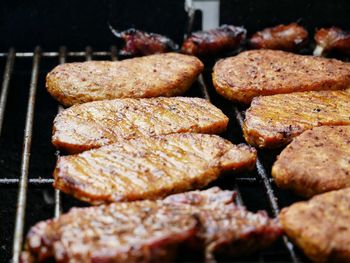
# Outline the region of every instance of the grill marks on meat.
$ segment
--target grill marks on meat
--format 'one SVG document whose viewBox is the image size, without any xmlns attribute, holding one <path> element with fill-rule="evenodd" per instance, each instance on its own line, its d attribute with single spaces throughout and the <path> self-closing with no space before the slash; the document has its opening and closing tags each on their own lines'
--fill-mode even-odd
<svg viewBox="0 0 350 263">
<path fill-rule="evenodd" d="M 350 256 L 350 188 L 348 188 L 315 196 L 309 202 L 300 202 L 282 210 L 280 217 L 280 221 L 286 233 L 304 252 L 313 262 L 350 262 Z"/>
<path fill-rule="evenodd" d="M 214 65 L 213 82 L 217 92 L 226 98 L 233 101 L 249 104 L 254 97 L 301 91 L 324 90 L 331 90 L 344 89 L 350 87 L 350 64 L 333 59 L 329 59 L 310 56 L 304 56 L 276 50 L 253 50 L 240 53 L 239 55 L 221 60 Z"/>
<path fill-rule="evenodd" d="M 119 32 L 114 29 L 110 26 L 109 27 L 110 29 L 115 36 L 123 40 L 124 44 L 123 48 L 119 51 L 120 55 L 135 56 L 141 56 L 167 52 L 176 50 L 178 49 L 178 45 L 174 43 L 171 39 L 159 34 L 145 32 L 133 28 L 123 31 Z"/>
<path fill-rule="evenodd" d="M 272 49 L 290 51 L 295 51 L 305 46 L 307 42 L 308 38 L 308 33 L 306 29 L 296 23 L 292 23 L 284 26 L 283 24 L 273 27 L 264 29 L 264 30 L 257 32 L 252 36 L 250 40 L 250 44 L 252 48 L 259 49 Z"/>
<path fill-rule="evenodd" d="M 234 191 L 223 191 L 218 188 L 212 188 L 205 191 L 195 191 L 168 197 L 163 201 L 140 201 L 124 203 L 115 203 L 105 206 L 73 209 L 56 219 L 40 222 L 29 231 L 26 243 L 26 251 L 22 253 L 22 262 L 31 257 L 32 262 L 42 261 L 53 258 L 61 262 L 90 262 L 94 260 L 101 262 L 170 262 L 174 260 L 177 246 L 181 244 L 186 244 L 193 249 L 193 242 L 200 252 L 205 251 L 216 254 L 222 252 L 220 248 L 226 245 L 230 247 L 234 255 L 243 252 L 253 252 L 268 246 L 280 236 L 281 232 L 280 227 L 275 220 L 269 219 L 265 213 L 261 212 L 254 214 L 239 206 L 233 204 Z M 207 255 L 206 262 L 214 261 L 214 255 Z M 223 213 L 220 219 L 219 213 Z M 234 244 L 242 244 L 238 247 Z"/>
<path fill-rule="evenodd" d="M 301 195 L 308 197 L 321 193 L 348 187 L 350 187 L 350 126 L 322 126 L 306 131 L 292 141 L 282 152 L 275 163 L 272 169 L 272 174 L 278 186 L 291 189 Z"/>
<path fill-rule="evenodd" d="M 74 106 L 61 112 L 54 120 L 52 143 L 58 148 L 71 153 L 75 153 L 109 144 L 125 139 L 129 139 L 137 137 L 146 137 L 165 134 L 186 132 L 205 133 L 221 133 L 226 130 L 228 119 L 222 112 L 222 111 L 203 99 L 195 98 L 177 97 L 173 98 L 130 99 L 93 102 Z"/>
<path fill-rule="evenodd" d="M 165 53 L 113 62 L 107 61 L 91 61 L 79 63 L 68 63 L 60 65 L 55 68 L 47 75 L 46 82 L 46 86 L 49 93 L 62 104 L 66 106 L 92 101 L 108 99 L 125 98 L 140 98 L 144 97 L 173 96 L 182 94 L 189 88 L 203 69 L 203 64 L 195 57 L 173 53 Z"/>
<path fill-rule="evenodd" d="M 197 56 L 201 56 L 216 55 L 226 51 L 229 51 L 239 47 L 240 44 L 245 40 L 246 36 L 246 31 L 243 27 L 239 27 L 231 25 L 223 25 L 218 28 L 205 31 L 200 31 L 192 33 L 184 42 L 181 49 L 184 53 Z"/>
<path fill-rule="evenodd" d="M 156 199 L 170 194 L 203 187 L 218 178 L 222 172 L 227 171 L 248 170 L 254 167 L 256 159 L 256 150 L 246 145 L 234 145 L 230 142 L 215 135 L 182 133 L 140 139 L 127 140 L 76 155 L 59 158 L 54 174 L 55 180 L 55 187 L 82 200 L 95 204 L 106 202 L 127 201 L 146 199 Z"/>
<path fill-rule="evenodd" d="M 250 107 L 246 112 L 246 116 L 243 129 L 245 139 L 249 144 L 260 147 L 274 148 L 288 144 L 292 139 L 306 130 L 319 126 L 329 126 L 350 125 L 350 90 L 344 90 L 342 91 L 322 91 L 300 92 L 288 94 L 282 94 L 271 96 L 266 96 L 254 98 Z"/>
<path fill-rule="evenodd" d="M 317 46 L 315 50 L 314 51 L 314 56 L 319 56 L 323 54 L 321 53 L 333 51 L 334 50 L 342 53 L 349 54 L 350 54 L 350 32 L 345 31 L 337 27 L 333 27 L 329 28 L 322 28 L 318 30 L 315 34 L 314 38 L 317 44 Z"/>
</svg>

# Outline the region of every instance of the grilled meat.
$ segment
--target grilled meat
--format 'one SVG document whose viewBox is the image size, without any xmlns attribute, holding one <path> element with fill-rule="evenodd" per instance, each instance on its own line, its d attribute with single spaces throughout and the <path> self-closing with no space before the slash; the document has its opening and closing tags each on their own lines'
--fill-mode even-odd
<svg viewBox="0 0 350 263">
<path fill-rule="evenodd" d="M 349 225 L 350 219 L 350 188 L 319 194 L 307 202 L 301 202 L 294 204 L 290 207 L 283 209 L 280 215 L 280 221 L 286 233 L 304 252 L 313 262 L 350 262 L 350 229 Z"/>
<path fill-rule="evenodd" d="M 178 49 L 178 45 L 176 44 L 170 39 L 162 35 L 141 31 L 133 28 L 120 32 L 115 30 L 113 27 L 109 26 L 112 33 L 118 38 L 123 40 L 123 46 L 120 50 L 120 55 L 135 56 L 141 56 L 167 52 L 174 51 Z"/>
<path fill-rule="evenodd" d="M 282 146 L 290 142 L 296 136 L 307 130 L 317 126 L 326 126 L 350 125 L 350 90 L 345 90 L 341 91 L 320 91 L 302 92 L 259 97 L 253 99 L 251 106 L 246 112 L 246 116 L 243 129 L 245 139 L 249 144 L 261 147 L 272 148 Z"/>
<path fill-rule="evenodd" d="M 203 99 L 197 98 L 177 97 L 173 98 L 130 99 L 92 102 L 74 106 L 61 112 L 54 120 L 52 143 L 58 148 L 71 153 L 75 153 L 113 143 L 123 139 L 128 139 L 143 136 L 147 137 L 157 135 L 184 132 L 209 133 L 220 133 L 226 130 L 228 119 L 222 112 L 222 111 Z"/>
<path fill-rule="evenodd" d="M 275 179 L 276 184 L 281 187 L 291 189 L 297 193 L 306 197 L 310 197 L 317 194 L 343 188 L 350 187 L 350 126 L 322 126 L 306 131 L 294 139 L 280 155 L 272 168 L 272 174 Z"/>
<path fill-rule="evenodd" d="M 265 28 L 264 30 L 257 32 L 251 37 L 250 42 L 251 47 L 255 49 L 272 49 L 290 51 L 295 51 L 305 46 L 307 42 L 308 38 L 308 33 L 306 29 L 296 23 L 292 23 L 284 26 L 283 24 L 273 27 L 269 28 Z"/>
<path fill-rule="evenodd" d="M 106 202 L 127 201 L 146 199 L 156 199 L 170 194 L 203 187 L 218 178 L 222 172 L 252 169 L 255 165 L 256 157 L 256 150 L 246 145 L 234 145 L 230 142 L 215 135 L 184 133 L 126 140 L 76 155 L 59 157 L 54 174 L 55 181 L 54 186 L 66 193 L 71 194 L 80 199 L 95 204 Z"/>
<path fill-rule="evenodd" d="M 348 32 L 336 27 L 332 27 L 330 28 L 322 28 L 318 30 L 315 34 L 314 38 L 316 42 L 317 45 L 314 51 L 314 56 L 319 56 L 326 52 L 326 53 L 333 50 L 343 53 L 348 54 L 350 54 L 350 32 Z"/>
<path fill-rule="evenodd" d="M 165 53 L 113 62 L 107 61 L 93 61 L 78 63 L 67 63 L 58 66 L 47 75 L 46 82 L 47 89 L 52 96 L 61 103 L 66 106 L 92 101 L 108 99 L 123 98 L 135 98 L 165 96 L 172 96 L 184 93 L 192 84 L 203 69 L 203 65 L 200 60 L 194 57 L 181 54 L 171 53 Z"/>
<path fill-rule="evenodd" d="M 169 197 L 163 201 L 141 201 L 122 203 L 115 203 L 105 206 L 82 208 L 75 208 L 58 218 L 40 222 L 29 231 L 26 243 L 26 251 L 22 253 L 22 262 L 28 262 L 30 257 L 33 262 L 41 262 L 52 258 L 60 262 L 170 262 L 174 260 L 177 245 L 186 243 L 190 248 L 194 242 L 201 255 L 203 250 L 218 253 L 226 246 L 232 250 L 236 247 L 235 253 L 246 252 L 266 247 L 279 237 L 282 231 L 276 221 L 269 219 L 263 211 L 256 214 L 246 211 L 245 207 L 240 207 L 233 204 L 233 192 L 213 188 L 205 191 L 196 191 Z M 214 256 L 206 257 L 207 262 L 214 261 Z M 223 214 L 219 216 L 218 211 Z"/>
<path fill-rule="evenodd" d="M 182 204 L 191 205 L 191 212 L 196 214 L 201 226 L 191 247 L 197 249 L 204 249 L 206 262 L 215 262 L 215 255 L 220 254 L 224 254 L 230 256 L 240 256 L 250 254 L 255 251 L 260 250 L 267 247 L 280 236 L 281 232 L 275 220 L 270 220 L 264 211 L 260 211 L 255 214 L 248 212 L 243 206 L 236 206 L 233 202 L 235 193 L 231 191 L 223 191 L 216 187 L 203 191 L 195 191 L 173 195 L 166 198 L 163 202 L 175 205 L 180 205 Z"/>
<path fill-rule="evenodd" d="M 301 91 L 320 90 L 330 90 L 343 89 L 350 86 L 350 64 L 336 60 L 309 56 L 304 56 L 276 50 L 253 50 L 240 53 L 239 55 L 221 60 L 215 64 L 213 75 L 213 82 L 217 92 L 226 98 L 233 101 L 249 104 L 254 97 L 268 95 Z"/>
<path fill-rule="evenodd" d="M 192 33 L 184 42 L 181 49 L 184 53 L 197 56 L 206 56 L 215 55 L 238 48 L 241 43 L 245 40 L 246 36 L 246 31 L 243 27 L 239 27 L 230 25 L 223 25 L 218 28 L 205 31 L 200 31 Z"/>
</svg>

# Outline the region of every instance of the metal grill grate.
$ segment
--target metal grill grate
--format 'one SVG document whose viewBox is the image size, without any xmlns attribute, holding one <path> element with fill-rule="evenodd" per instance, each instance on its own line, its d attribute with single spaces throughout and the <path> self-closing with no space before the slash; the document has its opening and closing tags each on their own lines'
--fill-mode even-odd
<svg viewBox="0 0 350 263">
<path fill-rule="evenodd" d="M 18 188 L 16 212 L 14 220 L 15 224 L 7 227 L 14 229 L 13 235 L 12 256 L 9 251 L 12 247 L 4 245 L 7 252 L 2 258 L 12 258 L 13 262 L 17 263 L 20 252 L 22 248 L 23 236 L 30 225 L 26 225 L 26 206 L 33 206 L 33 200 L 27 201 L 28 191 L 39 188 L 40 192 L 52 191 L 53 180 L 50 176 L 54 167 L 49 161 L 42 159 L 43 165 L 46 161 L 48 168 L 45 172 L 49 178 L 43 178 L 30 175 L 31 152 L 39 149 L 32 147 L 33 130 L 51 130 L 50 126 L 39 127 L 34 125 L 34 119 L 37 112 L 35 107 L 38 88 L 38 82 L 39 74 L 45 73 L 52 68 L 46 68 L 45 72 L 40 71 L 42 63 L 50 58 L 52 64 L 65 63 L 69 58 L 71 62 L 77 60 L 106 59 L 117 60 L 117 48 L 112 46 L 109 52 L 93 52 L 91 47 L 86 47 L 85 52 L 67 52 L 65 47 L 61 47 L 58 52 L 42 52 L 38 46 L 33 52 L 19 53 L 11 49 L 6 53 L 0 53 L 0 59 L 6 60 L 4 70 L 0 101 L 0 139 L 5 128 L 4 119 L 6 114 L 17 114 L 13 112 L 6 113 L 6 104 L 10 88 L 14 88 L 9 84 L 14 81 L 13 72 L 17 61 L 32 59 L 31 69 L 25 67 L 23 71 L 30 71 L 29 94 L 26 106 L 25 121 L 22 153 L 19 155 L 21 164 L 19 172 L 12 178 L 8 178 L 6 172 L 1 172 L 0 185 L 2 193 Z M 269 173 L 271 166 L 269 159 L 274 158 L 275 154 L 260 151 L 256 171 L 248 174 L 241 174 L 235 177 L 220 179 L 215 184 L 227 189 L 234 189 L 239 193 L 237 203 L 246 205 L 254 210 L 261 209 L 268 210 L 272 216 L 278 216 L 279 208 L 277 196 L 284 193 L 276 193 L 272 179 Z M 226 101 L 215 93 L 211 84 L 210 69 L 208 68 L 197 81 L 186 95 L 203 97 L 222 109 L 230 118 L 229 131 L 223 136 L 235 143 L 244 142 L 241 132 L 244 115 L 244 110 Z M 285 236 L 282 241 L 269 250 L 261 253 L 253 258 L 262 262 L 281 261 L 300 262 L 293 246 Z M 61 212 L 75 205 L 81 205 L 71 198 L 61 194 L 56 189 L 53 194 L 53 214 L 56 218 Z M 39 211 L 34 211 L 35 217 L 29 219 L 35 222 L 46 219 L 48 215 L 42 216 Z M 41 138 L 43 146 L 52 149 L 52 156 L 54 151 L 48 138 Z M 47 114 L 52 120 L 56 113 L 48 111 L 40 114 Z M 259 200 L 254 199 L 257 191 L 263 191 L 263 197 L 258 197 Z M 15 199 L 10 203 L 5 203 L 6 207 L 1 208 L 15 207 Z M 283 197 L 288 200 L 285 205 L 292 202 L 288 197 Z M 58 111 L 62 110 L 62 106 L 58 106 Z M 7 149 L 1 149 L 5 154 Z M 252 260 L 251 257 L 245 260 Z M 48 95 L 44 98 L 48 100 Z M 59 152 L 55 153 L 59 157 Z"/>
</svg>

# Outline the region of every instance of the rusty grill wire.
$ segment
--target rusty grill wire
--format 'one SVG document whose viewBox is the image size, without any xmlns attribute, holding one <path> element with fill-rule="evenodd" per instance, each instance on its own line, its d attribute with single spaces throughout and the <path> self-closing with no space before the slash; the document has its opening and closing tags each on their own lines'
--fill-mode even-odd
<svg viewBox="0 0 350 263">
<path fill-rule="evenodd" d="M 109 51 L 93 52 L 91 47 L 86 47 L 85 52 L 67 52 L 66 47 L 61 47 L 58 52 L 42 52 L 40 47 L 36 47 L 34 52 L 17 52 L 12 48 L 6 53 L 0 53 L 0 57 L 6 58 L 6 62 L 4 70 L 0 100 L 0 136 L 3 129 L 3 124 L 4 116 L 11 78 L 16 59 L 31 58 L 32 60 L 31 76 L 29 86 L 29 94 L 26 113 L 20 173 L 17 178 L 0 178 L 0 186 L 18 186 L 18 190 L 14 232 L 13 233 L 13 243 L 12 262 L 15 263 L 19 262 L 19 256 L 23 246 L 23 242 L 25 219 L 25 213 L 27 202 L 27 192 L 28 186 L 50 188 L 52 188 L 53 178 L 28 178 L 29 170 L 31 149 L 33 130 L 33 122 L 35 111 L 35 105 L 38 82 L 38 77 L 40 70 L 40 62 L 46 58 L 58 58 L 57 64 L 65 63 L 67 58 L 91 60 L 93 58 L 109 57 L 112 60 L 118 60 L 117 48 L 113 46 Z M 233 183 L 230 187 L 238 192 L 237 203 L 242 206 L 244 197 L 237 184 L 242 183 L 252 185 L 259 185 L 264 190 L 271 211 L 273 216 L 277 217 L 280 211 L 277 197 L 272 186 L 273 180 L 267 170 L 263 161 L 258 157 L 256 167 L 255 176 L 244 177 L 240 176 L 235 178 Z M 286 261 L 295 262 L 300 262 L 299 256 L 296 254 L 294 246 L 289 241 L 286 236 L 283 236 L 283 243 L 284 249 L 288 255 Z M 199 88 L 200 96 L 210 101 L 212 100 L 209 90 L 209 85 L 201 73 L 195 85 Z M 240 109 L 232 104 L 230 104 L 230 110 L 241 130 L 244 117 L 244 110 Z M 62 204 L 60 191 L 55 190 L 54 197 L 54 216 L 57 217 L 61 214 L 62 208 Z M 57 112 L 63 110 L 62 106 L 58 106 Z M 52 127 L 41 127 L 44 129 L 49 129 Z M 263 257 L 259 257 L 261 261 L 264 261 Z M 59 157 L 59 151 L 55 154 Z M 231 140 L 230 136 L 225 136 Z M 47 146 L 51 143 L 47 141 Z M 215 105 L 221 107 L 222 105 Z"/>
</svg>

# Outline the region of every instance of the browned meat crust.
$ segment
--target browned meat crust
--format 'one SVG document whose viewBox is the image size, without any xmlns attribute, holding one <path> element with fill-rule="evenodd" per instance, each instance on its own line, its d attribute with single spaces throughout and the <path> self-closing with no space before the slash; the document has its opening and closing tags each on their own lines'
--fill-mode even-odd
<svg viewBox="0 0 350 263">
<path fill-rule="evenodd" d="M 174 98 L 129 99 L 93 102 L 74 106 L 58 114 L 54 121 L 53 130 L 52 143 L 58 148 L 71 153 L 75 153 L 113 143 L 123 139 L 129 139 L 137 137 L 147 137 L 156 135 L 185 132 L 208 133 L 214 133 L 219 134 L 226 130 L 228 119 L 222 112 L 222 111 L 203 99 L 195 98 L 176 97 Z"/>
<path fill-rule="evenodd" d="M 252 48 L 259 49 L 271 49 L 289 51 L 294 51 L 304 47 L 307 42 L 308 38 L 308 33 L 306 29 L 296 23 L 290 23 L 292 24 L 284 25 L 282 24 L 274 27 L 266 28 L 264 30 L 256 32 L 250 39 L 250 44 Z"/>
<path fill-rule="evenodd" d="M 106 202 L 127 201 L 146 199 L 154 199 L 166 196 L 170 194 L 203 187 L 217 178 L 224 171 L 248 170 L 254 167 L 256 159 L 256 150 L 246 145 L 234 145 L 230 142 L 215 135 L 183 133 L 121 141 L 117 143 L 81 153 L 77 155 L 59 157 L 54 173 L 55 181 L 55 187 L 82 200 L 95 204 Z"/>
<path fill-rule="evenodd" d="M 31 263 L 40 262 L 52 258 L 60 262 L 111 262 L 172 262 L 175 257 L 177 245 L 186 243 L 192 249 L 198 249 L 201 255 L 206 250 L 206 262 L 210 262 L 215 259 L 213 254 L 221 253 L 223 249 L 230 248 L 227 252 L 234 254 L 250 253 L 268 246 L 280 236 L 282 230 L 275 220 L 269 219 L 264 211 L 254 214 L 241 207 L 234 205 L 233 200 L 234 193 L 230 191 L 223 191 L 218 188 L 212 188 L 205 191 L 198 191 L 172 196 L 163 201 L 142 201 L 123 203 L 116 203 L 104 206 L 74 209 L 58 218 L 40 222 L 29 231 L 26 243 L 26 250 L 22 255 L 22 262 L 30 262 L 28 258 L 32 259 Z"/>
<path fill-rule="evenodd" d="M 213 82 L 217 92 L 227 99 L 242 103 L 249 104 L 254 97 L 284 93 L 288 93 L 300 91 L 323 90 L 334 90 L 348 88 L 350 85 L 350 64 L 336 60 L 310 56 L 304 56 L 276 50 L 252 50 L 243 52 L 236 56 L 221 60 L 215 64 L 213 74 Z"/>
<path fill-rule="evenodd" d="M 350 126 L 322 126 L 306 131 L 292 141 L 282 152 L 275 163 L 272 169 L 272 174 L 277 185 L 281 187 L 291 189 L 302 196 L 309 197 L 321 193 L 348 187 L 350 187 Z"/>
<path fill-rule="evenodd" d="M 317 31 L 314 36 L 314 38 L 318 46 L 318 47 L 322 49 L 321 51 L 324 52 L 328 52 L 334 50 L 347 54 L 349 54 L 350 52 L 350 32 L 348 32 L 336 27 L 333 27 L 329 28 L 322 28 Z M 317 49 L 315 51 L 317 54 L 314 55 L 319 55 Z"/>
<path fill-rule="evenodd" d="M 301 202 L 294 204 L 290 207 L 283 209 L 280 215 L 280 221 L 286 233 L 304 252 L 313 262 L 350 262 L 350 188 L 348 188 L 315 196 L 309 202 Z"/>
<path fill-rule="evenodd" d="M 108 99 L 123 98 L 136 98 L 166 96 L 173 96 L 182 94 L 189 88 L 203 69 L 203 63 L 195 57 L 173 53 L 165 53 L 113 62 L 107 61 L 93 61 L 78 63 L 68 63 L 60 65 L 55 68 L 47 75 L 46 82 L 47 89 L 52 96 L 62 104 L 66 106 L 92 101 Z"/>
<path fill-rule="evenodd" d="M 261 147 L 273 148 L 288 144 L 294 137 L 300 134 L 304 131 L 319 126 L 327 126 L 350 125 L 350 90 L 342 91 L 320 91 L 302 92 L 269 96 L 258 97 L 253 100 L 251 106 L 246 112 L 246 116 L 243 129 L 245 139 L 249 144 Z"/>
<path fill-rule="evenodd" d="M 239 27 L 231 25 L 223 25 L 218 28 L 204 31 L 200 31 L 192 33 L 184 42 L 181 49 L 184 53 L 197 56 L 203 56 L 216 55 L 226 51 L 229 51 L 239 47 L 240 44 L 245 40 L 246 36 L 246 31 L 243 27 Z"/>
</svg>

